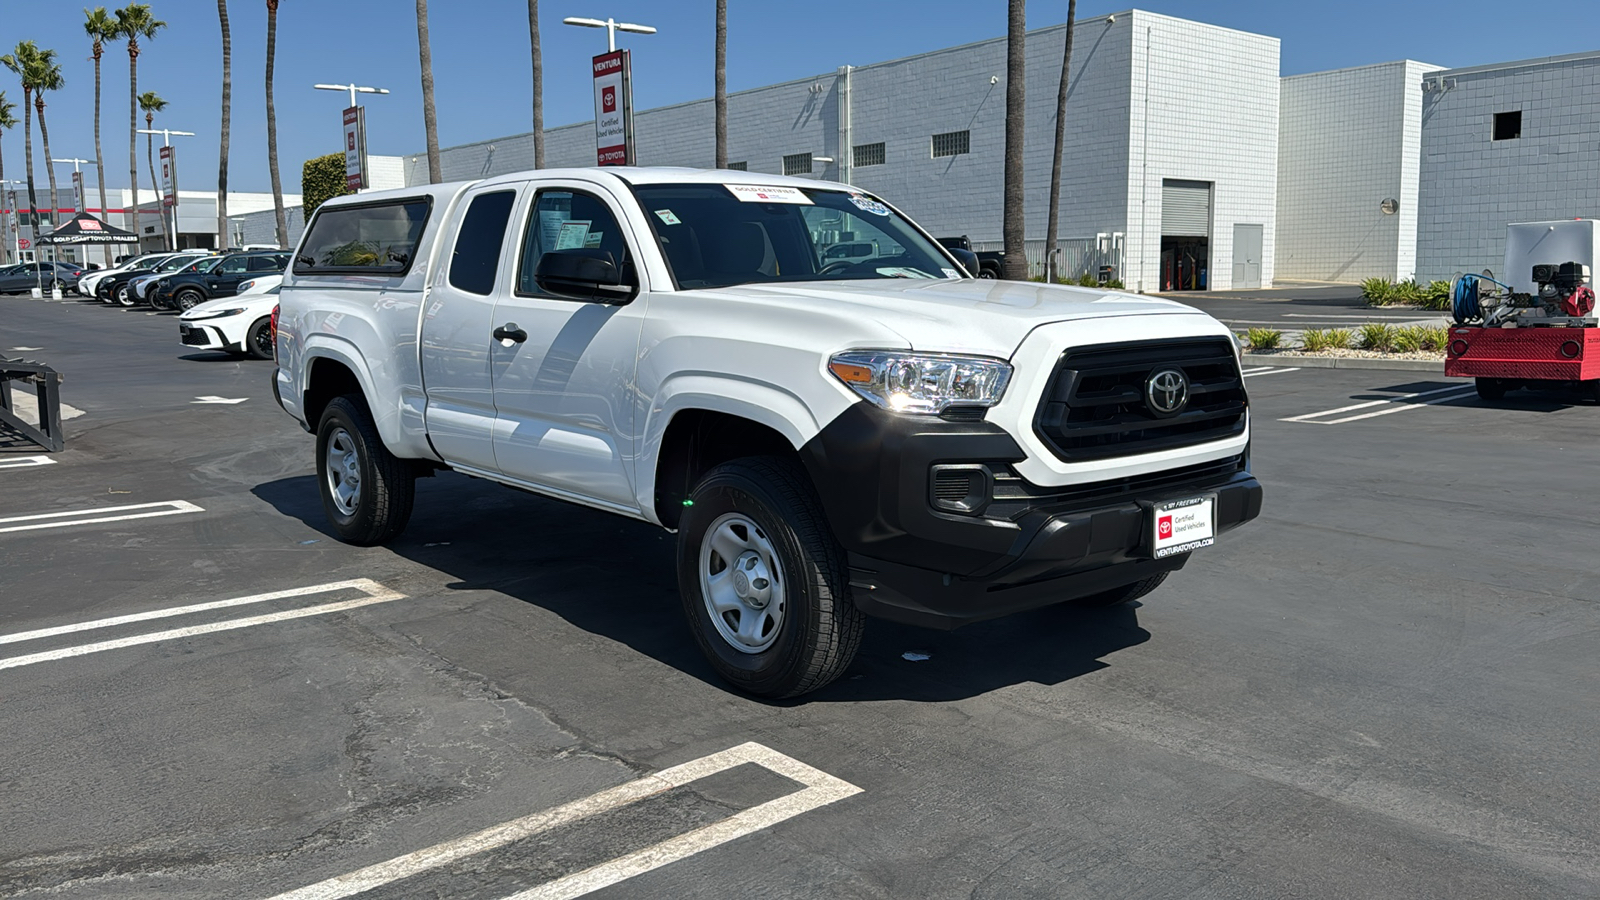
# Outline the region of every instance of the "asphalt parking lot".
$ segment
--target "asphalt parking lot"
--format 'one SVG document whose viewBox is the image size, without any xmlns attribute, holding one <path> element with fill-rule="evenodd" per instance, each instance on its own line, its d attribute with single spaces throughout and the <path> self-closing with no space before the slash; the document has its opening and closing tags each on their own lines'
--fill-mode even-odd
<svg viewBox="0 0 1600 900">
<path fill-rule="evenodd" d="M 1268 490 L 1263 518 L 1226 536 L 1141 604 L 1102 612 L 1056 607 L 943 634 L 874 621 L 851 673 L 800 703 L 758 703 L 727 690 L 693 646 L 675 594 L 671 537 L 655 529 L 449 474 L 421 482 L 411 528 L 389 548 L 350 548 L 327 533 L 312 475 L 312 440 L 272 403 L 266 363 L 181 348 L 172 315 L 0 296 L 0 354 L 40 359 L 66 373 L 68 449 L 37 465 L 38 448 L 0 446 L 0 791 L 0 895 L 20 897 L 1039 897 L 1594 897 L 1600 894 L 1600 699 L 1594 496 L 1600 493 L 1600 408 L 1567 395 L 1518 393 L 1495 405 L 1481 402 L 1464 382 L 1410 372 L 1251 366 L 1255 469 Z"/>
</svg>

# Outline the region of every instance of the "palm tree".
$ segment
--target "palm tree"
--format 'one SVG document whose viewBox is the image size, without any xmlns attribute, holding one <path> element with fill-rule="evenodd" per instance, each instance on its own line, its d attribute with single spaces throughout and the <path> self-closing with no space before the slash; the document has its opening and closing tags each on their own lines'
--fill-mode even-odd
<svg viewBox="0 0 1600 900">
<path fill-rule="evenodd" d="M 1069 75 L 1075 20 L 1076 0 L 1069 0 L 1068 4 L 1063 59 L 1057 98 L 1055 134 L 1045 252 L 1046 266 L 1046 281 L 1052 283 L 1059 279 L 1055 257 L 1057 245 L 1062 162 L 1065 138 L 1065 115 L 1069 86 Z"/>
<path fill-rule="evenodd" d="M 52 158 L 45 115 L 45 92 L 59 90 L 64 86 L 60 65 L 56 61 L 57 53 L 52 49 L 41 49 L 30 60 L 28 70 L 34 93 L 34 104 L 39 121 L 50 189 L 50 220 L 53 225 L 56 221 L 59 207 L 57 182 L 53 165 L 49 162 Z"/>
<path fill-rule="evenodd" d="M 228 250 L 227 191 L 231 113 L 231 34 L 226 0 L 217 0 L 218 13 L 221 25 L 222 47 L 222 69 L 223 73 L 218 185 L 216 206 L 217 218 L 218 250 Z"/>
<path fill-rule="evenodd" d="M 92 39 L 92 55 L 95 71 L 94 131 L 100 215 L 105 216 L 107 207 L 104 172 L 104 162 L 101 143 L 101 65 L 105 42 L 120 39 L 116 18 L 109 13 L 104 6 L 85 11 L 86 18 L 84 25 L 85 33 Z M 108 268 L 112 260 L 112 251 L 109 245 L 103 248 Z"/>
<path fill-rule="evenodd" d="M 1024 190 L 1023 164 L 1025 81 L 1025 0 L 1009 0 L 1008 20 L 1006 106 L 1003 201 L 1003 239 L 1004 243 L 1003 276 L 1011 280 L 1026 280 L 1028 269 L 1025 253 Z"/>
<path fill-rule="evenodd" d="M 267 12 L 266 64 L 265 83 L 268 153 L 269 170 L 274 202 L 276 241 L 281 247 L 287 244 L 288 234 L 278 160 L 274 91 L 275 50 L 276 20 L 279 0 L 266 0 Z"/>
<path fill-rule="evenodd" d="M 714 97 L 715 168 L 722 169 L 727 167 L 727 122 L 726 67 L 726 0 L 716 0 L 715 8 Z M 850 153 L 850 148 L 841 148 L 841 153 Z"/>
<path fill-rule="evenodd" d="M 132 3 L 116 11 L 118 35 L 127 39 L 130 64 L 130 180 L 133 210 L 133 233 L 140 234 L 136 147 L 137 119 L 139 111 L 137 85 L 137 59 L 140 51 L 139 39 L 151 40 L 167 23 L 154 18 L 148 4 Z"/>
<path fill-rule="evenodd" d="M 538 0 L 528 0 L 528 5 L 532 66 L 534 167 L 541 168 L 545 167 L 542 90 L 542 56 L 538 17 Z"/>
<path fill-rule="evenodd" d="M 31 140 L 32 100 L 33 87 L 28 70 L 30 60 L 39 52 L 36 44 L 30 40 L 19 41 L 13 53 L 0 56 L 0 64 L 17 75 L 21 81 L 24 93 L 24 130 L 26 179 L 28 190 L 29 215 L 22 218 L 38 236 L 38 208 L 33 171 L 33 153 Z"/>
<path fill-rule="evenodd" d="M 153 130 L 153 115 L 163 110 L 170 104 L 153 91 L 146 91 L 139 96 L 139 107 L 145 114 L 147 131 Z M 161 181 L 157 178 L 153 163 L 153 134 L 147 134 L 147 162 L 152 183 L 159 197 L 161 193 Z M 174 238 L 170 231 L 164 211 L 160 216 L 164 243 L 163 246 L 170 249 L 176 249 Z M 165 208 L 165 197 L 161 208 Z"/>
<path fill-rule="evenodd" d="M 430 183 L 441 183 L 442 177 L 434 98 L 434 85 L 429 34 L 427 0 L 416 0 L 417 31 L 418 35 L 426 144 Z"/>
<path fill-rule="evenodd" d="M 0 91 L 0 136 L 3 136 L 4 131 L 14 127 L 17 123 L 14 114 L 15 104 L 7 100 L 4 91 Z M 4 187 L 3 152 L 0 152 L 0 198 L 4 198 Z M 8 259 L 9 249 L 5 246 L 0 246 L 0 259 Z M 4 202 L 0 202 L 0 206 L 4 206 Z"/>
</svg>

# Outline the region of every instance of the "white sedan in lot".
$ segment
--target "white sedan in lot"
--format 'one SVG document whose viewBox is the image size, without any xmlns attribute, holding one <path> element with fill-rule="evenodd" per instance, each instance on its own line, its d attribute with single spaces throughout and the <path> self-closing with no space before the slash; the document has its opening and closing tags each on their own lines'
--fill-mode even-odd
<svg viewBox="0 0 1600 900">
<path fill-rule="evenodd" d="M 240 294 L 201 303 L 183 312 L 179 318 L 180 342 L 186 347 L 202 350 L 216 350 L 245 355 L 259 359 L 271 359 L 273 355 L 272 313 L 278 304 L 278 294 L 282 276 L 274 274 L 240 284 Z"/>
</svg>

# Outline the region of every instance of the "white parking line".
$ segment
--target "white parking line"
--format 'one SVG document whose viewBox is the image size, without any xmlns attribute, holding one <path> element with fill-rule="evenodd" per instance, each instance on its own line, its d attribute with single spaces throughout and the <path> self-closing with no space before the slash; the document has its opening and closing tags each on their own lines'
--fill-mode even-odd
<svg viewBox="0 0 1600 900">
<path fill-rule="evenodd" d="M 271 900 L 330 900 L 347 897 L 607 811 L 625 806 L 743 764 L 754 763 L 806 786 L 803 790 L 759 805 L 712 824 L 519 893 L 506 900 L 554 900 L 577 897 L 680 860 L 861 792 L 860 788 L 753 741 L 647 776 L 558 807 L 534 814 L 280 895 Z"/>
<path fill-rule="evenodd" d="M 1400 395 L 1390 398 L 1362 403 L 1281 419 L 1286 422 L 1308 422 L 1312 424 L 1339 424 L 1460 399 L 1476 390 L 1473 385 L 1457 385 L 1449 387 Z M 1323 417 L 1359 410 L 1385 406 L 1390 407 L 1379 411 L 1332 419 Z M 1414 403 L 1410 401 L 1428 397 L 1435 398 Z"/>
<path fill-rule="evenodd" d="M 0 518 L 0 533 L 119 521 L 184 514 L 205 511 L 202 507 L 186 501 L 165 501 L 165 502 L 73 510 L 14 517 Z M 104 515 L 108 513 L 128 513 L 121 515 Z M 56 519 L 60 521 L 39 522 L 47 519 Z M 147 510 L 143 512 L 129 512 L 135 510 Z M 26 522 L 32 524 L 12 524 Z"/>
<path fill-rule="evenodd" d="M 1248 378 L 1260 375 L 1277 375 L 1300 371 L 1300 367 L 1278 368 L 1270 368 L 1242 372 L 1242 377 Z"/>
<path fill-rule="evenodd" d="M 56 460 L 50 457 L 41 455 L 39 456 L 15 457 L 0 459 L 0 469 L 25 468 L 56 464 Z"/>
<path fill-rule="evenodd" d="M 50 629 L 44 629 L 7 636 L 6 642 L 37 639 L 53 635 L 217 608 L 349 587 L 364 592 L 365 597 L 273 613 L 218 622 L 0 659 L 0 670 L 146 644 L 336 612 L 401 599 L 406 596 L 365 579 L 310 588 L 133 615 Z"/>
</svg>

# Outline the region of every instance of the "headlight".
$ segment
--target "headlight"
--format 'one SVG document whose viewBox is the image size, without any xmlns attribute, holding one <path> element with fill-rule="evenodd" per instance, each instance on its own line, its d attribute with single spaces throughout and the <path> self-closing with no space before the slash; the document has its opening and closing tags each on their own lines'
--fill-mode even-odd
<svg viewBox="0 0 1600 900">
<path fill-rule="evenodd" d="M 244 281 L 238 285 L 236 291 L 239 293 L 244 293 L 256 283 L 253 279 L 249 281 Z"/>
<path fill-rule="evenodd" d="M 859 394 L 884 409 L 904 413 L 937 415 L 954 406 L 990 407 L 1000 402 L 1013 370 L 1008 363 L 996 359 L 889 351 L 855 350 L 835 354 L 830 360 L 829 369 L 832 374 Z"/>
<path fill-rule="evenodd" d="M 198 316 L 192 316 L 185 314 L 182 318 L 192 321 L 218 318 L 231 316 L 240 314 L 245 312 L 247 308 L 231 308 L 212 312 L 208 312 Z"/>
</svg>

